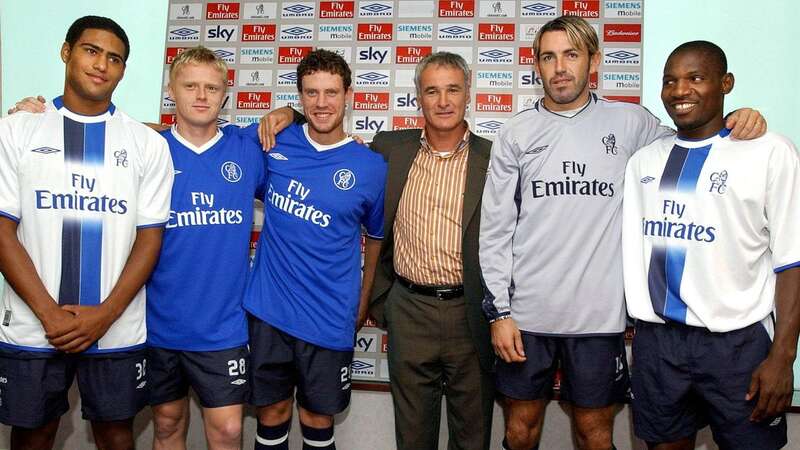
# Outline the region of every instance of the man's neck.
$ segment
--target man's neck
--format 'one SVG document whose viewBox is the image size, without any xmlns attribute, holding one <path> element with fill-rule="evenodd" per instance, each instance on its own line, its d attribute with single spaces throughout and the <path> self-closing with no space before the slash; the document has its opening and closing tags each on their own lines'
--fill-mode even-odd
<svg viewBox="0 0 800 450">
<path fill-rule="evenodd" d="M 80 98 L 73 92 L 70 89 L 66 88 L 62 97 L 64 106 L 70 111 L 77 114 L 87 116 L 96 116 L 104 113 L 110 108 L 110 99 L 100 101 L 96 101 Z"/>
<path fill-rule="evenodd" d="M 698 141 L 699 140 L 704 140 L 712 137 L 718 134 L 725 126 L 725 122 L 724 118 L 721 114 L 713 120 L 701 126 L 691 129 L 681 129 L 679 128 L 677 133 L 679 138 Z"/>
<path fill-rule="evenodd" d="M 338 127 L 331 131 L 326 133 L 321 133 L 314 129 L 310 125 L 308 128 L 308 137 L 318 144 L 325 145 L 329 145 L 334 144 L 343 140 L 347 137 L 341 124 Z"/>
<path fill-rule="evenodd" d="M 194 126 L 176 117 L 176 130 L 180 136 L 193 145 L 197 147 L 201 147 L 215 137 L 218 131 L 216 122 L 207 125 L 199 126 Z"/>
<path fill-rule="evenodd" d="M 430 128 L 426 126 L 425 131 L 425 137 L 429 146 L 435 151 L 440 152 L 451 152 L 455 150 L 467 131 L 466 122 L 462 122 L 458 127 L 448 130 L 438 130 Z"/>
<path fill-rule="evenodd" d="M 566 104 L 559 104 L 555 102 L 545 94 L 543 102 L 545 108 L 550 111 L 557 113 L 563 111 L 567 111 L 576 109 L 580 108 L 588 103 L 590 98 L 590 94 L 588 89 L 571 102 Z"/>
</svg>

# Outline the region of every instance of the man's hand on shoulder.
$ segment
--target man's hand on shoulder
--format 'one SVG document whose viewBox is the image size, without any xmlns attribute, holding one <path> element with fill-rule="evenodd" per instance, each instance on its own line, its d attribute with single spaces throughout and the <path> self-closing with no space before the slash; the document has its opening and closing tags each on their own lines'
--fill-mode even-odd
<svg viewBox="0 0 800 450">
<path fill-rule="evenodd" d="M 41 96 L 35 97 L 27 97 L 17 102 L 8 110 L 8 114 L 10 115 L 20 111 L 24 111 L 32 113 L 41 113 L 45 112 L 45 98 Z"/>
<path fill-rule="evenodd" d="M 725 127 L 731 130 L 731 137 L 740 140 L 751 140 L 763 136 L 767 130 L 767 124 L 765 119 L 757 110 L 750 108 L 742 108 L 735 111 L 728 116 L 726 120 Z"/>
<path fill-rule="evenodd" d="M 276 135 L 291 124 L 294 118 L 294 111 L 289 107 L 282 107 L 262 117 L 259 122 L 258 135 L 264 151 L 269 151 L 276 145 Z"/>
<path fill-rule="evenodd" d="M 524 362 L 526 358 L 522 341 L 521 334 L 514 320 L 510 318 L 493 321 L 490 326 L 491 330 L 492 343 L 497 356 L 507 363 Z"/>
</svg>

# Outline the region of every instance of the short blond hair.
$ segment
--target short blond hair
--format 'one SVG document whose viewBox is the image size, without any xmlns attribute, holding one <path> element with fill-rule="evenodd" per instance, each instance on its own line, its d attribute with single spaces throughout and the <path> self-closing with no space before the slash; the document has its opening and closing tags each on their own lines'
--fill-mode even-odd
<svg viewBox="0 0 800 450">
<path fill-rule="evenodd" d="M 544 33 L 555 31 L 564 31 L 567 35 L 569 42 L 578 50 L 587 50 L 590 56 L 599 52 L 599 43 L 597 34 L 592 26 L 585 20 L 576 16 L 562 16 L 548 22 L 539 29 L 533 42 L 533 54 L 538 60 L 540 51 L 541 40 Z"/>
<path fill-rule="evenodd" d="M 208 64 L 214 66 L 222 74 L 224 81 L 227 81 L 228 68 L 227 64 L 208 48 L 201 46 L 197 46 L 185 50 L 177 55 L 170 66 L 169 77 L 172 82 L 181 68 L 188 64 Z"/>
</svg>

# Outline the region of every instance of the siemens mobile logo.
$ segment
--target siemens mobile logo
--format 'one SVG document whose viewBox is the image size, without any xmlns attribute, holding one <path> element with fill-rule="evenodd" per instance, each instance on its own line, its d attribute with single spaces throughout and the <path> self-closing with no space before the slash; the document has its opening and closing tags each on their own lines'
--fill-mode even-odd
<svg viewBox="0 0 800 450">
<path fill-rule="evenodd" d="M 232 2 L 228 3 L 208 3 L 207 8 L 206 20 L 234 20 L 240 18 L 240 4 L 237 2 Z"/>
<path fill-rule="evenodd" d="M 642 18 L 642 1 L 604 1 L 604 17 L 609 18 Z"/>
<path fill-rule="evenodd" d="M 354 28 L 353 24 L 344 24 L 332 25 L 320 24 L 318 27 L 318 39 L 321 41 L 352 41 L 354 34 Z"/>
<path fill-rule="evenodd" d="M 359 17 L 391 17 L 394 15 L 393 10 L 393 1 L 359 1 Z"/>
<path fill-rule="evenodd" d="M 236 49 L 232 47 L 219 48 L 213 47 L 209 47 L 209 51 L 210 50 L 219 58 L 229 64 L 235 64 Z"/>
<path fill-rule="evenodd" d="M 278 52 L 278 64 L 299 64 L 301 60 L 305 58 L 312 51 L 312 47 L 279 47 Z"/>
<path fill-rule="evenodd" d="M 274 64 L 275 50 L 273 47 L 244 47 L 239 49 L 239 56 L 240 64 Z"/>
<path fill-rule="evenodd" d="M 450 18 L 457 17 L 459 18 L 466 17 L 470 18 L 475 16 L 475 2 L 470 0 L 453 1 L 441 0 L 438 3 L 438 16 L 442 18 Z"/>
<path fill-rule="evenodd" d="M 603 52 L 604 57 L 603 64 L 608 65 L 637 66 L 641 64 L 641 48 L 605 48 Z"/>
<path fill-rule="evenodd" d="M 214 42 L 218 41 L 229 42 L 238 40 L 238 25 L 210 25 L 206 27 L 205 40 Z"/>
<path fill-rule="evenodd" d="M 641 89 L 641 77 L 640 73 L 632 72 L 604 72 L 602 75 L 602 88 L 606 90 L 637 90 Z"/>
<path fill-rule="evenodd" d="M 274 104 L 275 109 L 287 106 L 295 109 L 302 110 L 302 105 L 301 107 L 299 93 L 296 92 L 292 93 L 282 92 L 278 92 L 273 96 Z"/>
<path fill-rule="evenodd" d="M 367 47 L 357 47 L 357 57 L 356 62 L 361 63 L 378 64 L 391 63 L 391 47 L 378 47 L 371 46 Z"/>
<path fill-rule="evenodd" d="M 241 42 L 255 42 L 276 41 L 276 24 L 246 24 L 242 25 Z"/>
<path fill-rule="evenodd" d="M 355 78 L 355 87 L 388 87 L 389 85 L 390 77 L 389 70 L 357 70 Z"/>
<path fill-rule="evenodd" d="M 480 88 L 513 88 L 514 80 L 514 75 L 513 71 L 477 71 L 476 75 L 477 87 Z"/>
<path fill-rule="evenodd" d="M 557 1 L 527 1 L 523 0 L 520 5 L 520 17 L 556 17 L 558 12 L 557 5 Z M 569 2 L 565 2 L 565 4 Z"/>
<path fill-rule="evenodd" d="M 514 64 L 514 51 L 513 47 L 497 47 L 493 48 L 489 47 L 480 47 L 478 54 L 478 64 Z"/>
<path fill-rule="evenodd" d="M 441 40 L 461 40 L 459 41 L 473 40 L 474 25 L 470 23 L 438 23 L 438 39 Z"/>
<path fill-rule="evenodd" d="M 315 2 L 298 2 L 296 3 L 284 2 L 281 12 L 281 18 L 313 18 L 315 15 Z"/>
<path fill-rule="evenodd" d="M 319 4 L 319 19 L 341 19 L 354 18 L 354 1 L 321 1 Z"/>
<path fill-rule="evenodd" d="M 308 41 L 313 40 L 313 25 L 305 24 L 301 25 L 285 24 L 280 27 L 280 40 L 285 41 Z"/>
<path fill-rule="evenodd" d="M 200 26 L 169 26 L 167 42 L 191 42 L 200 40 Z"/>
<path fill-rule="evenodd" d="M 433 39 L 433 24 L 397 24 L 397 40 L 401 41 L 420 40 L 420 41 Z"/>
<path fill-rule="evenodd" d="M 563 0 L 563 15 L 574 16 L 580 17 L 585 19 L 594 18 L 599 18 L 600 1 L 573 1 Z"/>
</svg>

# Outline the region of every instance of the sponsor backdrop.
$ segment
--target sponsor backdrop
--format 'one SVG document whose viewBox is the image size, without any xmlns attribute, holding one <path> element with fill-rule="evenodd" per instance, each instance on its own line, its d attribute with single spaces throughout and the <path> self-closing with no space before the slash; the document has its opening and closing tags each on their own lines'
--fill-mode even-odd
<svg viewBox="0 0 800 450">
<path fill-rule="evenodd" d="M 423 120 L 417 106 L 414 88 L 414 67 L 420 59 L 434 51 L 449 51 L 462 55 L 472 67 L 472 95 L 468 120 L 473 132 L 491 139 L 508 117 L 531 106 L 542 93 L 541 80 L 533 73 L 531 44 L 535 34 L 544 22 L 563 14 L 577 15 L 590 21 L 601 38 L 602 62 L 599 73 L 590 80 L 591 86 L 608 98 L 639 103 L 641 95 L 642 29 L 643 0 L 611 1 L 522 0 L 518 1 L 388 1 L 370 0 L 348 1 L 267 1 L 205 2 L 186 0 L 169 0 L 161 111 L 161 123 L 170 124 L 174 122 L 174 102 L 167 96 L 168 69 L 173 58 L 185 48 L 201 44 L 212 49 L 229 64 L 229 92 L 219 119 L 220 126 L 232 123 L 243 126 L 256 122 L 262 115 L 282 106 L 299 107 L 295 68 L 298 62 L 314 48 L 325 48 L 341 54 L 353 69 L 354 96 L 346 121 L 346 129 L 367 139 L 380 131 L 422 127 Z M 386 360 L 386 336 L 379 328 L 367 327 L 356 337 L 353 376 L 359 380 L 388 380 Z"/>
</svg>

